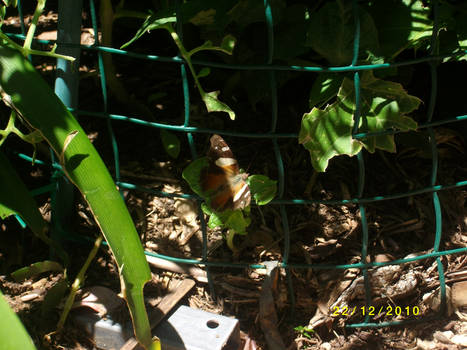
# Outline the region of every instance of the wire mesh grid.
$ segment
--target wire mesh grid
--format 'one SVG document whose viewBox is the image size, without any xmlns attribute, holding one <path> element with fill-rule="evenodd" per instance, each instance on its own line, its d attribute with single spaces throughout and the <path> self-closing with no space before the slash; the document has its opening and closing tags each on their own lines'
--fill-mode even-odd
<svg viewBox="0 0 467 350">
<path fill-rule="evenodd" d="M 210 261 L 208 257 L 206 224 L 201 208 L 201 198 L 190 194 L 173 194 L 157 191 L 134 184 L 121 181 L 118 144 L 113 131 L 113 121 L 125 121 L 146 127 L 176 131 L 185 134 L 188 141 L 193 159 L 198 157 L 194 144 L 194 135 L 199 133 L 228 135 L 236 137 L 270 139 L 278 168 L 278 195 L 270 204 L 278 206 L 282 224 L 284 244 L 281 265 L 286 271 L 291 304 L 294 305 L 294 289 L 289 269 L 360 269 L 364 278 L 365 299 L 366 307 L 371 306 L 371 282 L 368 271 L 373 268 L 382 266 L 407 263 L 430 258 L 436 259 L 440 285 L 441 305 L 440 312 L 431 318 L 437 318 L 443 315 L 446 302 L 446 285 L 441 257 L 446 255 L 467 252 L 467 248 L 440 250 L 442 231 L 441 203 L 438 195 L 439 191 L 467 186 L 467 180 L 445 185 L 437 185 L 438 153 L 433 127 L 440 125 L 467 120 L 467 114 L 440 121 L 432 121 L 435 104 L 437 75 L 436 62 L 447 56 L 439 56 L 435 54 L 438 31 L 438 5 L 436 0 L 432 2 L 434 21 L 431 39 L 430 52 L 427 56 L 402 62 L 367 65 L 357 65 L 360 42 L 360 21 L 358 0 L 352 1 L 355 26 L 352 61 L 349 66 L 329 67 L 281 66 L 273 63 L 274 41 L 274 22 L 270 2 L 264 0 L 264 13 L 267 29 L 267 61 L 262 65 L 235 65 L 196 60 L 192 60 L 194 65 L 234 70 L 266 70 L 269 80 L 271 107 L 271 121 L 268 133 L 247 133 L 207 129 L 191 126 L 190 99 L 186 63 L 180 56 L 168 57 L 149 55 L 108 47 L 100 46 L 97 39 L 94 45 L 65 44 L 69 46 L 97 52 L 104 112 L 73 110 L 76 115 L 88 115 L 107 119 L 114 154 L 115 180 L 119 188 L 150 193 L 156 196 L 189 198 L 197 201 L 202 230 L 202 256 L 197 259 L 185 259 L 148 252 L 146 254 L 180 263 L 205 265 L 212 292 L 214 288 L 209 272 L 210 267 L 221 266 L 258 269 L 266 267 L 261 264 L 256 264 Z M 276 75 L 278 71 L 296 71 L 317 73 L 330 72 L 337 73 L 352 72 L 355 91 L 354 125 L 352 135 L 353 139 L 362 139 L 372 136 L 396 134 L 398 130 L 385 130 L 380 132 L 362 133 L 358 128 L 361 115 L 360 78 L 363 71 L 418 64 L 423 62 L 430 64 L 431 92 L 425 122 L 419 124 L 418 130 L 424 129 L 428 132 L 432 158 L 430 182 L 429 186 L 401 193 L 387 194 L 371 197 L 363 197 L 365 185 L 365 162 L 361 152 L 357 155 L 358 169 L 358 185 L 357 194 L 354 198 L 341 200 L 325 200 L 291 199 L 285 197 L 285 173 L 282 155 L 278 143 L 279 138 L 297 138 L 298 134 L 282 133 L 277 129 L 278 115 L 278 107 Z M 107 83 L 103 58 L 104 53 L 151 61 L 155 64 L 159 62 L 170 62 L 180 66 L 180 75 L 182 79 L 184 104 L 184 125 L 171 125 L 147 121 L 143 119 L 108 113 Z M 336 205 L 357 204 L 360 212 L 362 233 L 361 242 L 361 263 L 335 265 L 331 264 L 306 264 L 290 263 L 290 231 L 286 207 L 290 205 L 311 205 L 309 204 Z M 431 252 L 414 257 L 383 262 L 367 262 L 369 234 L 366 212 L 366 205 L 376 202 L 414 196 L 424 193 L 431 193 L 435 219 L 435 238 Z M 416 322 L 427 322 L 429 318 L 410 320 L 383 322 L 372 322 L 368 313 L 363 322 L 346 325 L 350 328 L 363 327 L 379 327 Z M 99 33 L 94 0 L 90 0 L 89 4 L 94 32 Z M 57 189 L 52 185 L 35 190 L 33 195 Z M 179 36 L 183 35 L 179 11 L 176 29 Z M 23 22 L 21 26 L 23 35 L 10 35 L 24 40 L 25 27 Z M 20 18 L 22 17 L 20 0 L 18 1 Z M 27 155 L 19 154 L 23 159 L 30 160 Z M 55 169 L 61 168 L 58 164 L 52 164 Z"/>
</svg>

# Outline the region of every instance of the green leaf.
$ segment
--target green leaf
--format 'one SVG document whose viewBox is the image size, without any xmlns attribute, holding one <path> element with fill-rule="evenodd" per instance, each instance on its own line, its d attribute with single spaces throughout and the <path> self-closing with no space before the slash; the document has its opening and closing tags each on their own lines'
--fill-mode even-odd
<svg viewBox="0 0 467 350">
<path fill-rule="evenodd" d="M 251 218 L 247 216 L 245 216 L 243 211 L 241 210 L 235 210 L 229 215 L 225 219 L 224 225 L 226 228 L 231 229 L 237 234 L 243 234 L 243 235 L 247 233 L 246 229 L 251 223 Z"/>
<path fill-rule="evenodd" d="M 232 55 L 236 43 L 236 39 L 235 37 L 231 35 L 226 35 L 223 39 L 220 45 L 215 45 L 209 40 L 205 42 L 201 45 L 191 50 L 188 54 L 190 57 L 197 52 L 202 51 L 212 50 L 213 51 L 220 51 L 226 54 L 231 55 Z"/>
<path fill-rule="evenodd" d="M 317 171 L 324 172 L 328 165 L 329 160 L 335 156 L 344 154 L 352 156 L 358 153 L 361 148 L 361 144 L 357 141 L 351 139 L 352 125 L 352 114 L 343 107 L 343 100 L 350 97 L 340 94 L 337 101 L 331 105 L 326 106 L 324 110 L 313 108 L 311 112 L 304 115 L 302 120 L 301 127 L 299 134 L 299 143 L 303 145 L 310 153 L 312 165 Z"/>
<path fill-rule="evenodd" d="M 378 25 L 378 32 L 380 43 L 380 54 L 389 58 L 394 58 L 404 50 L 413 47 L 419 47 L 423 44 L 428 44 L 432 34 L 433 22 L 430 7 L 424 5 L 422 0 L 403 0 L 401 1 L 375 1 L 370 3 L 366 8 L 369 12 L 374 20 Z"/>
<path fill-rule="evenodd" d="M 205 104 L 208 111 L 209 112 L 223 112 L 228 113 L 231 120 L 235 120 L 235 112 L 226 104 L 217 99 L 218 94 L 219 95 L 220 91 L 212 91 L 214 92 L 204 93 L 202 94 L 202 98 Z"/>
<path fill-rule="evenodd" d="M 56 283 L 53 287 L 48 290 L 41 305 L 41 317 L 51 317 L 52 314 L 59 305 L 65 294 L 68 290 L 68 282 L 66 278 L 62 278 L 61 280 Z"/>
<path fill-rule="evenodd" d="M 122 290 L 130 310 L 136 336 L 139 342 L 148 348 L 153 344 L 150 327 L 143 299 L 143 286 L 150 278 L 150 272 L 137 231 L 134 226 L 132 219 L 118 190 L 104 163 L 78 122 L 57 97 L 46 82 L 20 52 L 0 45 L 0 83 L 5 93 L 11 97 L 12 105 L 33 129 L 40 130 L 44 138 L 58 156 L 62 153 L 63 169 L 68 178 L 80 191 L 92 210 L 94 217 L 106 240 L 118 265 L 122 283 Z M 64 150 L 65 141 L 74 133 L 72 140 Z"/>
<path fill-rule="evenodd" d="M 239 0 L 236 4 L 228 13 L 230 20 L 236 22 L 240 27 L 241 30 L 248 25 L 257 22 L 265 22 L 265 11 L 264 2 L 255 0 Z M 270 0 L 269 4 L 271 8 L 273 18 L 275 23 L 277 23 L 281 21 L 284 12 L 287 6 L 284 0 Z"/>
<path fill-rule="evenodd" d="M 4 219 L 9 216 L 16 214 L 20 215 L 34 233 L 43 240 L 46 230 L 47 230 L 46 223 L 39 211 L 37 204 L 20 178 L 3 153 L 0 150 L 0 218 Z"/>
<path fill-rule="evenodd" d="M 58 262 L 46 260 L 41 262 L 34 263 L 29 266 L 24 267 L 17 270 L 11 273 L 11 275 L 15 280 L 16 282 L 20 282 L 32 277 L 33 277 L 45 272 L 62 272 L 64 269 Z"/>
<path fill-rule="evenodd" d="M 169 132 L 169 131 L 162 129 L 161 130 L 161 139 L 165 150 L 169 155 L 170 156 L 175 159 L 177 158 L 180 152 L 180 141 L 178 137 L 174 134 Z"/>
<path fill-rule="evenodd" d="M 9 216 L 16 214 L 20 216 L 35 235 L 44 242 L 52 247 L 65 264 L 68 264 L 68 256 L 58 243 L 50 239 L 46 233 L 48 229 L 47 224 L 44 220 L 33 197 L 30 194 L 28 190 L 4 154 L 0 150 L 0 219 L 4 219 Z"/>
<path fill-rule="evenodd" d="M 220 46 L 221 50 L 225 53 L 232 55 L 234 49 L 236 44 L 236 38 L 232 35 L 226 35 L 223 39 Z"/>
<path fill-rule="evenodd" d="M 294 4 L 284 9 L 284 14 L 281 22 L 275 25 L 274 30 L 274 58 L 276 59 L 291 60 L 309 51 L 309 49 L 306 45 L 306 35 L 309 22 L 309 14 L 306 5 L 302 4 Z"/>
<path fill-rule="evenodd" d="M 197 76 L 198 78 L 202 78 L 207 76 L 209 75 L 211 71 L 209 67 L 205 67 L 201 69 Z"/>
<path fill-rule="evenodd" d="M 269 179 L 267 176 L 261 175 L 252 175 L 247 178 L 246 182 L 247 182 L 250 188 L 251 193 L 257 205 L 265 205 L 271 201 L 275 196 L 277 192 L 277 181 Z"/>
<path fill-rule="evenodd" d="M 355 108 L 355 97 L 354 84 L 352 80 L 345 78 L 338 93 L 336 102 L 328 106 L 323 110 L 316 108 L 304 115 L 299 136 L 299 141 L 310 153 L 312 164 L 317 171 L 325 171 L 331 158 L 338 155 L 345 155 L 352 156 L 356 154 L 364 147 L 370 152 L 374 152 L 376 148 L 393 152 L 395 152 L 394 135 L 382 135 L 361 140 L 352 140 L 353 118 L 353 112 Z M 361 84 L 361 107 L 360 132 L 374 132 L 392 128 L 398 129 L 403 131 L 414 130 L 417 126 L 416 122 L 406 115 L 418 108 L 421 100 L 414 96 L 409 95 L 400 84 L 375 78 L 371 72 L 362 73 Z"/>
<path fill-rule="evenodd" d="M 126 43 L 121 46 L 121 50 L 122 49 L 128 46 L 132 43 L 140 38 L 143 34 L 152 30 L 164 28 L 166 26 L 176 22 L 176 14 L 174 9 L 169 9 L 163 10 L 156 13 L 151 13 L 146 19 L 136 33 L 133 38 Z"/>
<path fill-rule="evenodd" d="M 439 6 L 439 17 L 438 22 L 440 23 L 439 40 L 439 47 L 440 54 L 448 54 L 456 52 L 462 52 L 463 54 L 454 58 L 445 58 L 444 61 L 453 60 L 467 60 L 467 53 L 464 51 L 467 50 L 467 4 L 464 2 L 456 4 L 452 4 L 448 2 L 442 2 Z"/>
<path fill-rule="evenodd" d="M 214 30 L 222 33 L 228 23 L 229 19 L 226 12 L 229 11 L 235 3 L 235 0 L 225 0 L 221 1 L 215 0 L 190 0 L 192 1 L 183 2 L 180 7 L 180 17 L 183 23 L 189 22 L 197 26 L 203 26 L 203 29 Z"/>
<path fill-rule="evenodd" d="M 35 350 L 36 348 L 32 340 L 19 319 L 12 309 L 10 308 L 3 295 L 0 290 L 0 339 L 2 339 L 1 348 L 3 350 L 15 350 L 19 349 L 26 350 Z"/>
<path fill-rule="evenodd" d="M 188 21 L 197 26 L 207 25 L 211 25 L 215 23 L 215 20 L 216 10 L 212 8 L 204 10 L 202 10 L 197 13 Z"/>
<path fill-rule="evenodd" d="M 207 205 L 203 205 L 202 208 L 205 213 L 209 215 L 208 227 L 212 229 L 219 227 L 223 229 L 229 229 L 233 230 L 237 234 L 246 234 L 246 230 L 251 222 L 251 218 L 246 214 L 249 214 L 248 210 L 226 210 L 222 212 L 216 212 L 211 210 Z"/>
<path fill-rule="evenodd" d="M 6 7 L 4 6 L 0 6 L 0 28 L 3 25 L 5 16 L 6 14 Z"/>
<path fill-rule="evenodd" d="M 17 7 L 17 1 L 19 0 L 2 0 L 5 5 L 5 6 L 10 7 L 8 6 Z"/>
<path fill-rule="evenodd" d="M 307 45 L 311 47 L 333 65 L 339 65 L 350 64 L 352 60 L 355 30 L 353 10 L 351 1 L 338 0 L 336 1 L 328 2 L 315 13 L 311 15 L 309 27 L 307 33 Z M 360 52 L 370 51 L 373 52 L 378 48 L 378 32 L 371 16 L 363 8 L 359 8 L 360 24 Z"/>
<path fill-rule="evenodd" d="M 343 75 L 339 75 L 327 73 L 323 73 L 318 75 L 317 79 L 314 82 L 310 93 L 309 104 L 309 108 L 317 107 L 319 108 L 336 96 L 338 92 L 344 77 Z"/>
<path fill-rule="evenodd" d="M 183 170 L 182 175 L 183 179 L 188 183 L 190 187 L 195 193 L 201 197 L 205 197 L 201 188 L 200 181 L 201 171 L 209 165 L 207 157 L 202 157 L 197 159 L 193 161 Z"/>
</svg>

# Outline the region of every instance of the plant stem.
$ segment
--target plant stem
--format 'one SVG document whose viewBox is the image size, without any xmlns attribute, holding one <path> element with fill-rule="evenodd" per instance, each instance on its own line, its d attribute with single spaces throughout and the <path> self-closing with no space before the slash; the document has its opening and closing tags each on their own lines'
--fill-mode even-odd
<svg viewBox="0 0 467 350">
<path fill-rule="evenodd" d="M 197 74 L 192 64 L 191 59 L 191 54 L 184 48 L 183 44 L 175 30 L 173 28 L 171 24 L 167 24 L 163 26 L 166 30 L 168 30 L 178 48 L 180 52 L 180 53 L 185 60 L 195 81 L 195 84 L 199 91 L 201 96 L 204 98 L 206 94 L 201 85 L 197 76 Z"/>
<path fill-rule="evenodd" d="M 54 50 L 50 51 L 43 51 L 25 48 L 19 45 L 2 32 L 0 30 L 0 39 L 2 39 L 7 42 L 1 45 L 13 47 L 21 52 L 23 56 L 33 55 L 50 57 L 57 58 L 61 58 L 70 61 L 74 61 L 75 57 L 58 54 L 55 53 Z"/>
<path fill-rule="evenodd" d="M 227 245 L 229 248 L 234 253 L 238 252 L 238 250 L 235 246 L 233 240 L 236 233 L 235 232 L 233 229 L 230 229 L 227 231 L 226 240 Z"/>
<path fill-rule="evenodd" d="M 26 50 L 30 50 L 31 48 L 32 40 L 33 40 L 37 25 L 39 18 L 42 13 L 46 3 L 46 0 L 38 0 L 34 15 L 32 20 L 23 46 Z"/>
<path fill-rule="evenodd" d="M 85 274 L 91 262 L 95 257 L 103 239 L 103 235 L 101 233 L 96 239 L 93 247 L 88 256 L 86 260 L 75 279 L 71 287 L 70 292 L 67 299 L 65 303 L 64 309 L 61 315 L 57 325 L 57 330 L 60 330 L 63 326 L 70 311 L 74 301 L 76 294 L 85 278 Z"/>
</svg>

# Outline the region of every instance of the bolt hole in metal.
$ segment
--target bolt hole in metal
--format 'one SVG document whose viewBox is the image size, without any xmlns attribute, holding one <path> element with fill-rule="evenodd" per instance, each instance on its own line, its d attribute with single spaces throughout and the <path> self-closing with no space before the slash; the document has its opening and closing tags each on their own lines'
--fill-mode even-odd
<svg viewBox="0 0 467 350">
<path fill-rule="evenodd" d="M 219 326 L 219 322 L 215 320 L 208 320 L 206 323 L 207 327 L 213 329 L 217 328 Z"/>
</svg>

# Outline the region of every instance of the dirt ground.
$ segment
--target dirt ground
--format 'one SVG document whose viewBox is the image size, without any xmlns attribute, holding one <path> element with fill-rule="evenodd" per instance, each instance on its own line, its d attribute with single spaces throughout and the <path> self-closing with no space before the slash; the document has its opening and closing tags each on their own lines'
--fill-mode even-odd
<svg viewBox="0 0 467 350">
<path fill-rule="evenodd" d="M 144 288 L 148 305 L 155 306 L 181 279 L 194 279 L 196 284 L 178 303 L 235 318 L 240 322 L 242 349 L 247 350 L 272 348 L 267 344 L 278 336 L 286 349 L 467 349 L 467 257 L 466 253 L 440 256 L 445 275 L 447 307 L 441 318 L 431 319 L 440 309 L 438 264 L 434 258 L 375 268 L 367 271 L 371 287 L 371 304 L 366 306 L 364 284 L 360 269 L 308 269 L 297 267 L 268 273 L 263 269 L 227 266 L 209 268 L 212 286 L 207 283 L 206 268 L 198 265 L 187 271 L 185 264 L 166 266 L 159 261 L 152 264 L 152 281 Z M 0 287 L 11 307 L 19 316 L 38 348 L 79 350 L 97 348 L 89 336 L 70 321 L 61 332 L 54 333 L 63 305 L 48 307 L 47 294 L 64 279 L 63 273 L 47 273 L 16 283 L 10 274 L 15 269 L 50 258 L 49 249 L 10 218 L 0 223 Z M 290 264 L 348 264 L 361 262 L 362 238 L 361 214 L 358 205 L 335 205 L 314 204 L 286 206 L 290 235 Z M 383 262 L 426 254 L 433 251 L 435 224 L 432 198 L 430 193 L 373 203 L 366 205 L 369 234 L 368 261 Z M 125 191 L 125 199 L 147 251 L 180 258 L 195 259 L 202 257 L 202 230 L 195 201 L 179 198 L 166 198 L 139 191 Z M 180 134 L 182 152 L 178 159 L 172 160 L 161 147 L 158 130 L 114 122 L 115 132 L 119 144 L 122 181 L 173 194 L 192 193 L 180 175 L 191 159 L 185 138 Z M 356 159 L 340 157 L 332 161 L 326 173 L 317 175 L 312 171 L 306 151 L 293 139 L 278 142 L 286 169 L 285 198 L 329 199 L 352 199 L 356 192 L 358 172 Z M 155 122 L 184 123 L 178 65 L 162 66 L 116 57 L 114 62 L 118 78 L 123 81 L 135 104 L 141 104 L 154 111 Z M 208 230 L 207 253 L 210 261 L 256 264 L 284 260 L 284 229 L 279 205 L 252 208 L 252 222 L 248 234 L 235 239 L 236 252 L 232 252 L 225 243 L 225 233 L 218 229 Z M 431 168 L 431 158 L 401 135 L 397 136 L 398 153 L 365 154 L 366 172 L 365 197 L 408 191 L 428 186 Z M 467 247 L 467 189 L 463 187 L 439 192 L 443 219 L 440 251 Z M 453 127 L 436 127 L 435 131 L 439 154 L 438 184 L 450 184 L 467 179 L 467 158 L 464 135 Z M 66 273 L 71 282 L 86 259 L 98 231 L 88 207 L 81 198 L 76 198 L 68 230 L 83 239 L 65 239 L 63 243 L 71 261 Z M 244 142 L 231 138 L 229 142 L 239 161 L 251 173 L 278 178 L 271 143 L 259 140 Z M 102 246 L 87 273 L 82 289 L 90 291 L 97 286 L 109 288 L 112 300 L 117 300 L 120 289 L 118 272 L 108 249 Z M 84 52 L 81 58 L 80 77 L 80 110 L 102 110 L 95 52 Z M 80 121 L 109 168 L 113 169 L 111 148 L 104 119 L 80 116 Z M 36 188 L 50 181 L 50 169 L 18 161 L 17 165 L 29 187 Z M 280 106 L 279 125 L 286 131 L 293 125 L 298 129 L 302 113 L 292 98 Z M 367 328 L 349 328 L 345 326 L 363 322 L 365 313 L 374 313 L 371 322 L 416 321 L 402 326 Z M 46 12 L 37 31 L 43 39 L 53 39 L 57 17 L 54 12 Z M 268 109 L 260 104 L 255 112 L 243 110 L 235 129 L 248 124 L 248 118 L 259 117 L 253 124 L 260 125 L 267 119 Z M 111 95 L 109 112 L 125 115 L 138 114 L 132 107 Z M 84 18 L 82 43 L 93 44 L 94 34 L 87 14 Z M 50 222 L 50 194 L 37 196 L 43 217 Z M 194 96 L 192 114 L 194 124 L 201 123 L 207 116 Z M 53 62 L 35 62 L 47 80 L 53 80 Z M 205 125 L 225 129 L 231 126 L 216 114 Z M 200 135 L 195 140 L 199 154 L 205 153 L 209 135 Z M 279 95 L 287 98 L 287 88 L 304 83 L 302 76 L 283 87 Z M 6 29 L 18 30 L 18 17 L 6 18 Z M 128 320 L 127 309 L 116 301 L 118 318 Z M 31 153 L 30 149 L 13 140 L 6 147 Z M 98 307 L 81 302 L 75 309 L 89 308 L 101 313 Z M 412 138 L 424 137 L 424 133 L 411 133 Z M 86 297 L 86 292 L 80 292 L 77 301 Z M 274 302 L 267 299 L 269 292 Z"/>
</svg>

